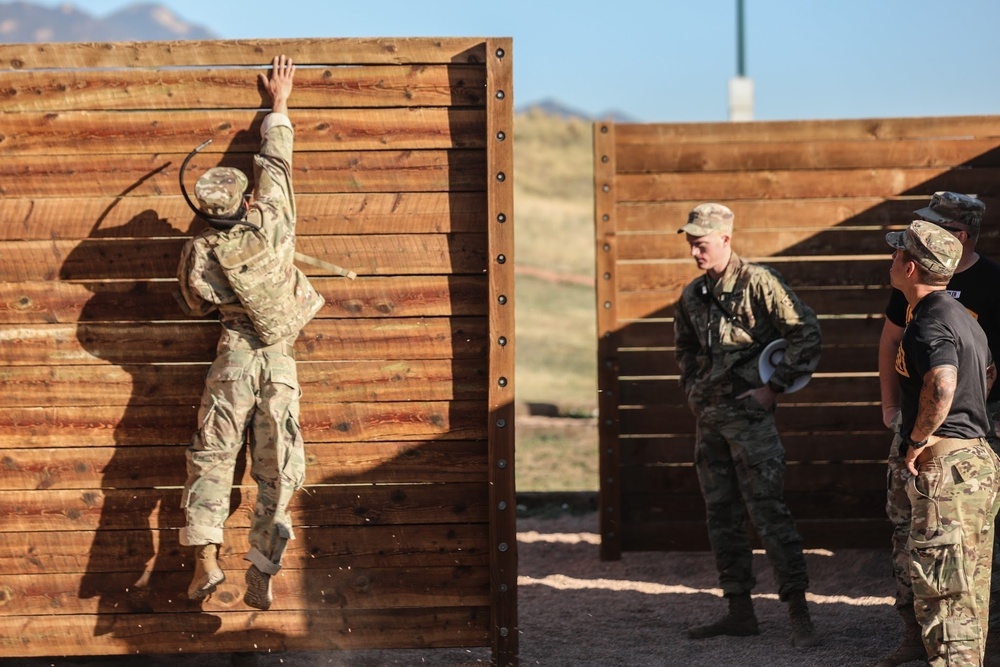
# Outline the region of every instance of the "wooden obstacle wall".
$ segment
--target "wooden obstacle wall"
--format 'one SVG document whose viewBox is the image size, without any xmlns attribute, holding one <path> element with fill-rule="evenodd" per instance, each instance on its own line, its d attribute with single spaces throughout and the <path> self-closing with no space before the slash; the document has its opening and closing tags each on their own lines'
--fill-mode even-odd
<svg viewBox="0 0 1000 667">
<path fill-rule="evenodd" d="M 4 471 L 0 499 L 0 657 L 312 649 L 491 647 L 495 664 L 517 664 L 513 392 L 512 56 L 510 39 L 454 38 L 0 45 L 0 220 L 0 447 Z M 208 138 L 214 141 L 189 164 L 188 189 L 204 169 L 221 164 L 251 172 L 261 121 L 271 105 L 256 79 L 281 52 L 298 64 L 289 112 L 296 131 L 293 181 L 298 198 L 298 250 L 357 271 L 355 282 L 302 266 L 328 302 L 296 342 L 308 463 L 307 483 L 290 508 L 297 537 L 289 546 L 271 610 L 261 614 L 242 604 L 244 555 L 256 490 L 246 471 L 233 497 L 222 560 L 228 581 L 201 606 L 185 600 L 193 550 L 178 546 L 185 458 L 207 369 L 221 329 L 215 320 L 184 319 L 173 294 L 181 245 L 202 227 L 179 195 L 178 170 L 189 151 Z"/>
<path fill-rule="evenodd" d="M 595 194 L 602 559 L 616 559 L 622 551 L 708 549 L 704 507 L 693 465 L 694 422 L 678 384 L 673 344 L 673 310 L 683 286 L 699 275 L 684 236 L 677 233 L 693 206 L 710 200 L 727 204 L 735 213 L 734 250 L 740 255 L 772 265 L 821 318 L 824 346 L 817 373 L 805 390 L 779 398 L 777 420 L 787 452 L 786 498 L 808 547 L 888 547 L 890 530 L 885 515 L 885 462 L 891 434 L 882 426 L 876 353 L 887 301 L 890 254 L 884 232 L 905 227 L 935 191 L 948 190 L 977 194 L 986 202 L 987 213 L 978 249 L 990 257 L 1000 253 L 1000 117 L 931 118 L 692 124 L 594 124 Z"/>
</svg>

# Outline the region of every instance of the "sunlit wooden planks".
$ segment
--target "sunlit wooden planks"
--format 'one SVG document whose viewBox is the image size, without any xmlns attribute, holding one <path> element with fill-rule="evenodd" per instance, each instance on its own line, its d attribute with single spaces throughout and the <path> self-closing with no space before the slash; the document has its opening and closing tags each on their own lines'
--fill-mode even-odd
<svg viewBox="0 0 1000 667">
<path fill-rule="evenodd" d="M 30 111 L 193 109 L 258 109 L 270 106 L 254 84 L 262 69 L 258 64 L 254 67 L 102 70 L 11 70 L 6 73 L 0 93 L 0 109 L 5 112 Z M 480 66 L 464 64 L 375 65 L 361 68 L 341 65 L 313 65 L 307 63 L 297 66 L 294 93 L 295 105 L 307 108 L 454 107 L 483 106 L 485 94 L 485 70 Z"/>
<path fill-rule="evenodd" d="M 9 70 L 0 91 L 5 126 L 0 132 L 0 215 L 9 222 L 0 233 L 0 328 L 6 354 L 0 386 L 0 449 L 11 473 L 0 513 L 11 519 L 0 574 L 22 571 L 29 578 L 9 579 L 4 621 L 19 636 L 0 634 L 0 654 L 175 652 L 177 638 L 197 651 L 255 650 L 262 646 L 309 647 L 494 645 L 498 664 L 516 664 L 515 551 L 496 561 L 497 541 L 514 546 L 513 521 L 497 522 L 494 486 L 513 496 L 513 458 L 513 427 L 497 428 L 496 398 L 513 392 L 513 267 L 495 259 L 513 257 L 509 223 L 495 238 L 490 228 L 500 211 L 512 216 L 512 199 L 493 180 L 497 165 L 512 177 L 510 140 L 501 145 L 492 127 L 512 136 L 511 111 L 491 102 L 499 84 L 510 94 L 509 40 L 449 39 L 436 40 L 310 40 L 0 46 L 0 67 Z M 263 620 L 240 602 L 240 580 L 255 486 L 243 470 L 227 529 L 222 561 L 231 579 L 198 614 L 182 599 L 190 569 L 190 551 L 177 545 L 185 450 L 196 424 L 198 402 L 219 327 L 208 318 L 184 319 L 173 297 L 179 245 L 202 228 L 178 195 L 178 168 L 192 147 L 210 137 L 214 142 L 191 161 L 187 187 L 203 169 L 222 164 L 249 171 L 266 105 L 255 80 L 280 51 L 294 57 L 299 68 L 290 114 L 297 131 L 293 171 L 298 207 L 298 250 L 358 271 L 354 282 L 303 266 L 328 303 L 296 341 L 308 482 L 291 509 L 297 534 L 276 589 L 285 599 Z M 372 633 L 358 631 L 353 615 L 317 623 L 312 611 L 356 611 Z M 59 602 L 59 619 L 34 619 L 47 600 Z M 492 363 L 499 331 L 508 343 L 502 364 Z M 494 618 L 502 618 L 509 633 L 500 640 Z"/>
<path fill-rule="evenodd" d="M 487 565 L 489 560 L 486 536 L 481 525 L 473 523 L 424 525 L 313 526 L 300 532 L 287 546 L 283 566 L 288 571 L 300 569 L 343 567 L 345 562 L 368 568 L 405 567 L 416 562 L 428 567 L 466 566 L 473 567 Z M 149 528 L 129 531 L 76 531 L 65 533 L 46 531 L 28 531 L 5 533 L 0 541 L 0 559 L 5 575 L 61 573 L 87 573 L 96 579 L 106 573 L 125 572 L 142 573 L 155 552 L 157 572 L 189 571 L 191 566 L 188 551 L 179 547 L 176 528 L 153 532 Z M 232 527 L 219 556 L 221 566 L 227 569 L 237 569 L 244 566 L 248 529 Z M 121 544 L 133 545 L 132 549 L 122 550 Z"/>
<path fill-rule="evenodd" d="M 183 485 L 186 471 L 177 463 L 183 461 L 188 443 L 156 446 L 131 446 L 118 442 L 116 447 L 40 448 L 4 451 L 5 490 L 39 490 L 56 489 L 177 487 Z M 475 482 L 485 479 L 486 453 L 484 444 L 472 441 L 427 441 L 421 442 L 348 443 L 329 444 L 311 443 L 306 452 L 307 468 L 306 484 L 390 484 L 418 480 L 422 483 Z M 247 470 L 237 482 L 247 487 L 254 484 Z"/>
<path fill-rule="evenodd" d="M 465 522 L 484 523 L 488 522 L 487 489 L 485 484 L 467 483 L 446 484 L 346 485 L 311 485 L 307 491 L 295 495 L 288 508 L 291 521 L 297 526 L 327 525 L 424 524 Z M 0 532 L 36 531 L 121 530 L 166 529 L 184 525 L 180 487 L 164 489 L 102 489 L 30 491 L 0 491 L 0 510 L 5 518 Z M 256 487 L 241 490 L 226 526 L 248 528 L 253 515 L 256 493 Z"/>
<path fill-rule="evenodd" d="M 415 151 L 394 149 L 382 151 L 350 151 L 319 153 L 297 153 L 293 160 L 292 171 L 297 194 L 326 193 L 421 192 L 475 192 L 484 189 L 485 160 L 481 151 L 466 149 L 439 149 Z M 0 162 L 0 194 L 6 197 L 115 197 L 127 194 L 134 197 L 179 193 L 178 171 L 187 154 L 170 153 L 116 155 L 109 144 L 107 152 L 87 155 L 26 156 Z M 190 174 L 199 174 L 214 166 L 232 166 L 252 173 L 249 155 L 227 154 L 227 157 L 199 155 L 189 163 Z"/>
<path fill-rule="evenodd" d="M 273 55 L 284 53 L 301 65 L 337 65 L 484 64 L 486 56 L 486 43 L 481 37 L 431 39 L 423 38 L 358 38 L 274 39 L 207 41 L 194 40 L 188 41 L 48 44 L 0 44 L 0 68 L 16 71 L 39 69 L 142 68 L 244 66 L 268 67 Z"/>
<path fill-rule="evenodd" d="M 0 140 L 0 156 L 15 153 L 20 156 L 67 155 L 94 155 L 117 147 L 120 154 L 169 153 L 186 153 L 208 139 L 214 140 L 201 154 L 207 156 L 213 153 L 255 153 L 260 145 L 259 125 L 264 113 L 213 111 L 192 112 L 165 110 L 122 113 L 110 111 L 19 112 L 5 115 L 5 121 L 10 124 Z M 463 148 L 483 148 L 485 111 L 425 108 L 395 109 L 355 109 L 303 110 L 294 112 L 295 146 L 298 152 Z"/>
<path fill-rule="evenodd" d="M 167 443 L 189 443 L 196 424 L 197 402 L 173 405 L 164 398 L 165 406 L 156 400 L 156 394 L 143 395 L 133 394 L 128 405 L 106 405 L 23 408 L 13 407 L 0 410 L 0 447 L 7 448 L 151 445 Z M 425 400 L 348 403 L 307 402 L 301 406 L 301 422 L 305 442 L 337 442 L 452 439 L 486 439 L 487 411 L 478 400 L 429 401 Z"/>
<path fill-rule="evenodd" d="M 145 196 L 107 197 L 0 198 L 0 216 L 9 223 L 0 227 L 0 240 L 16 240 L 107 238 L 130 238 L 188 236 L 204 229 L 205 223 L 194 216 L 181 197 L 174 194 Z M 296 232 L 304 236 L 313 235 L 476 232 L 486 208 L 480 192 L 405 192 L 383 193 L 358 193 L 300 194 L 296 196 L 297 211 Z"/>
</svg>

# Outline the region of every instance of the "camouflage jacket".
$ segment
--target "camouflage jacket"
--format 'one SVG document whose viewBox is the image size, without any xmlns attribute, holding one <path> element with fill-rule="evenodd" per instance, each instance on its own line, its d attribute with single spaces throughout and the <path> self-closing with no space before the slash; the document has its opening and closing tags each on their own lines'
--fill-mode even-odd
<svg viewBox="0 0 1000 667">
<path fill-rule="evenodd" d="M 789 341 L 784 358 L 775 370 L 772 381 L 779 386 L 788 386 L 800 376 L 812 373 L 818 364 L 821 348 L 820 328 L 814 312 L 797 298 L 777 272 L 768 266 L 746 262 L 734 253 L 723 274 L 714 282 L 706 273 L 685 287 L 676 310 L 675 323 L 676 356 L 680 369 L 680 384 L 691 402 L 706 402 L 715 397 L 725 396 L 762 386 L 758 371 L 758 358 L 764 346 L 773 340 L 783 337 Z M 720 303 L 730 312 L 732 319 L 720 307 Z"/>
<path fill-rule="evenodd" d="M 291 175 L 291 163 L 293 147 L 293 129 L 286 115 L 272 112 L 264 120 L 261 128 L 262 140 L 260 151 L 254 158 L 254 197 L 243 219 L 261 229 L 259 233 L 244 225 L 237 225 L 229 230 L 219 230 L 209 227 L 188 241 L 183 248 L 178 269 L 178 278 L 181 295 L 191 315 L 205 315 L 218 309 L 223 325 L 246 336 L 257 338 L 258 332 L 226 277 L 214 250 L 221 244 L 239 245 L 242 234 L 257 234 L 274 249 L 275 255 L 287 272 L 289 279 L 281 288 L 295 291 L 297 308 L 312 310 L 309 317 L 315 312 L 313 303 L 299 298 L 300 286 L 308 283 L 294 264 L 296 210 Z M 312 292 L 312 302 L 317 296 Z"/>
</svg>

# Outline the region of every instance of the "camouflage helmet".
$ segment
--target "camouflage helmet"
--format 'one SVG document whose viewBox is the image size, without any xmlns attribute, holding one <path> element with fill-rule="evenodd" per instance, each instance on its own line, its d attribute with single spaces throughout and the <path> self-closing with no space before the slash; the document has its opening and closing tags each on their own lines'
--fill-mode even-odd
<svg viewBox="0 0 1000 667">
<path fill-rule="evenodd" d="M 202 212 L 209 216 L 216 217 L 225 217 L 234 214 L 238 209 L 248 185 L 248 180 L 245 174 L 238 169 L 227 167 L 215 167 L 206 171 L 197 181 L 194 188 L 195 196 Z"/>
<path fill-rule="evenodd" d="M 934 193 L 928 206 L 913 212 L 921 219 L 938 224 L 958 223 L 978 229 L 981 225 L 985 209 L 984 203 L 973 196 L 952 192 L 942 191 Z"/>
<path fill-rule="evenodd" d="M 699 237 L 716 232 L 732 234 L 734 213 L 726 206 L 716 203 L 705 203 L 697 206 L 689 213 L 687 223 L 679 229 L 677 233 L 686 233 L 692 236 Z"/>
<path fill-rule="evenodd" d="M 905 230 L 886 233 L 886 241 L 893 248 L 904 250 L 919 264 L 932 273 L 949 276 L 953 274 L 963 255 L 963 246 L 954 235 L 934 223 L 918 220 L 911 223 L 910 227 Z"/>
</svg>

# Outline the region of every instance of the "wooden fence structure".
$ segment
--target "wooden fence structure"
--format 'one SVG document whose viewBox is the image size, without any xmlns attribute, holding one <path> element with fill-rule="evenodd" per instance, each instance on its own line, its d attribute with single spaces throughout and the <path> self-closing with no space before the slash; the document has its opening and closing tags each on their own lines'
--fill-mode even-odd
<svg viewBox="0 0 1000 667">
<path fill-rule="evenodd" d="M 888 292 L 889 249 L 884 240 L 885 230 L 904 228 L 935 191 L 948 190 L 978 194 L 988 206 L 978 250 L 991 256 L 1000 250 L 1000 117 L 930 118 L 694 124 L 594 124 L 594 138 L 600 457 L 600 507 L 603 559 L 617 559 L 622 551 L 708 549 L 704 507 L 693 466 L 694 422 L 678 385 L 673 345 L 673 310 L 683 286 L 699 275 L 684 237 L 676 234 L 694 205 L 711 200 L 729 205 L 735 213 L 733 248 L 739 255 L 772 265 L 821 318 L 824 346 L 819 369 L 806 389 L 780 398 L 777 419 L 787 452 L 786 498 L 808 547 L 888 547 L 890 530 L 885 514 L 885 461 L 891 438 L 880 420 L 877 349 Z"/>
<path fill-rule="evenodd" d="M 28 656 L 384 648 L 490 647 L 495 665 L 517 665 L 513 372 L 512 51 L 508 38 L 447 38 L 0 45 L 0 220 L 0 446 L 4 472 L 0 493 L 0 656 Z M 256 489 L 246 472 L 234 497 L 221 561 L 228 580 L 203 605 L 186 601 L 193 551 L 177 544 L 186 457 L 204 379 L 221 327 L 211 319 L 184 319 L 173 295 L 180 247 L 201 225 L 179 195 L 178 170 L 189 151 L 208 138 L 214 142 L 191 161 L 189 189 L 203 169 L 222 164 L 252 172 L 251 157 L 259 146 L 259 124 L 271 104 L 256 79 L 281 52 L 298 64 L 289 112 L 296 131 L 294 177 L 298 206 L 298 250 L 357 271 L 355 282 L 302 266 L 328 302 L 296 342 L 309 473 L 290 510 L 298 539 L 289 544 L 271 611 L 260 613 L 242 603 L 245 542 Z"/>
</svg>

